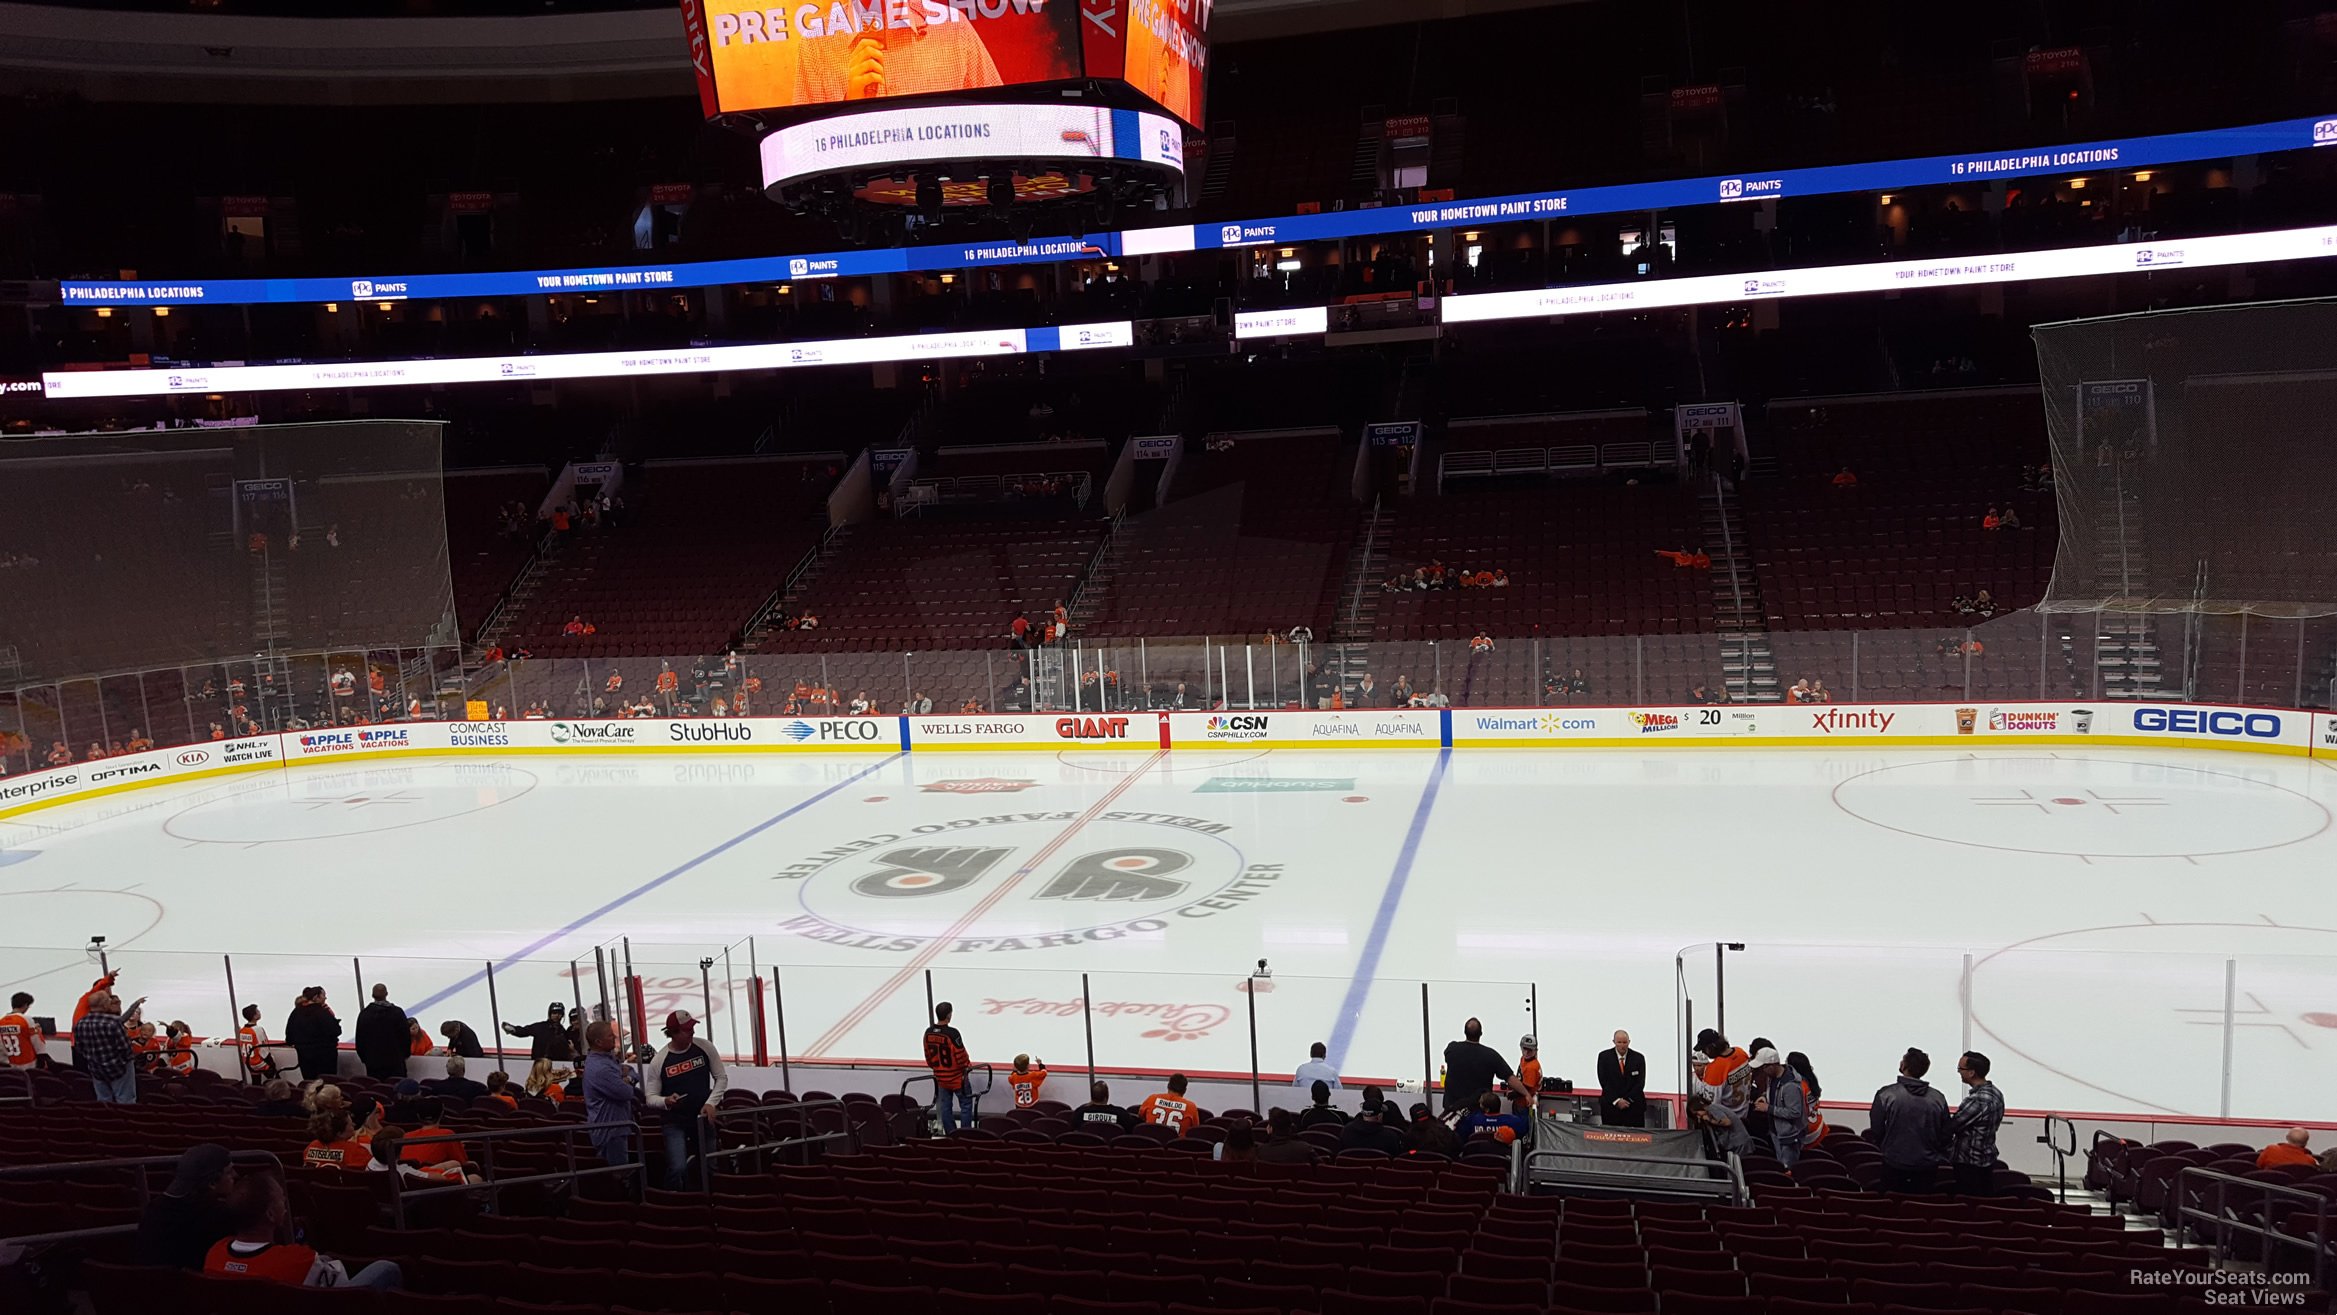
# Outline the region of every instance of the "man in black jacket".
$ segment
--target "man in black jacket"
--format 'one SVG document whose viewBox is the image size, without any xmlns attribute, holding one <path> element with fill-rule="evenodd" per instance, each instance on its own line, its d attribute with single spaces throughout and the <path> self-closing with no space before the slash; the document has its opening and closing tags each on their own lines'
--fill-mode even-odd
<svg viewBox="0 0 2337 1315">
<path fill-rule="evenodd" d="M 1070 1111 L 1069 1118 L 1077 1125 L 1077 1130 L 1108 1137 L 1131 1131 L 1138 1126 L 1138 1121 L 1132 1112 L 1111 1103 L 1108 1084 L 1098 1081 L 1091 1084 L 1090 1101 Z"/>
<path fill-rule="evenodd" d="M 1630 1049 L 1630 1037 L 1626 1031 L 1618 1030 L 1613 1035 L 1613 1048 L 1600 1053 L 1597 1063 L 1602 1123 L 1609 1126 L 1644 1127 L 1646 1067 L 1645 1056 Z"/>
<path fill-rule="evenodd" d="M 1882 1186 L 1885 1191 L 1913 1193 L 1928 1192 L 1934 1189 L 1937 1168 L 1948 1139 L 1949 1114 L 1943 1096 L 1923 1080 L 1930 1062 L 1924 1051 L 1911 1047 L 1903 1058 L 1897 1082 L 1878 1090 L 1870 1109 L 1869 1139 L 1882 1151 Z"/>
<path fill-rule="evenodd" d="M 549 1004 L 546 1018 L 542 1021 L 524 1026 L 506 1023 L 502 1029 L 507 1035 L 531 1037 L 531 1061 L 547 1059 L 564 1064 L 574 1061 L 573 1038 L 565 1022 L 566 1008 L 561 1002 L 555 1001 Z"/>
<path fill-rule="evenodd" d="M 334 1080 L 338 1069 L 338 1043 L 343 1028 L 326 1001 L 326 993 L 322 987 L 309 987 L 299 997 L 286 1023 L 283 1041 L 294 1049 L 303 1079 Z"/>
<path fill-rule="evenodd" d="M 466 1024 L 456 1020 L 449 1020 L 441 1024 L 440 1033 L 446 1044 L 446 1048 L 451 1055 L 467 1058 L 484 1058 L 484 1051 L 476 1032 Z"/>
<path fill-rule="evenodd" d="M 392 1081 L 404 1078 L 410 1047 L 406 1015 L 402 1009 L 389 1001 L 386 986 L 378 983 L 371 987 L 371 1002 L 360 1011 L 354 1028 L 354 1049 L 367 1076 Z"/>
<path fill-rule="evenodd" d="M 455 1055 L 446 1059 L 446 1073 L 444 1077 L 427 1081 L 422 1084 L 424 1090 L 446 1099 L 473 1099 L 485 1093 L 484 1085 L 467 1077 L 467 1063 L 461 1055 Z"/>
<path fill-rule="evenodd" d="M 1448 1043 L 1445 1053 L 1444 1106 L 1447 1112 L 1472 1110 L 1482 1095 L 1492 1090 L 1496 1079 L 1507 1081 L 1514 1077 L 1513 1070 L 1500 1053 L 1481 1043 L 1482 1025 L 1479 1019 L 1469 1018 L 1464 1025 L 1464 1040 Z"/>
<path fill-rule="evenodd" d="M 1387 1113 L 1395 1108 L 1387 1102 L 1374 1103 L 1367 1101 L 1359 1114 L 1342 1129 L 1342 1148 L 1347 1150 L 1362 1149 L 1380 1150 L 1392 1157 L 1402 1157 L 1408 1148 L 1406 1134 L 1388 1120 Z"/>
<path fill-rule="evenodd" d="M 172 1183 L 167 1192 L 150 1200 L 143 1209 L 136 1237 L 136 1258 L 139 1263 L 199 1271 L 211 1246 L 235 1232 L 226 1201 L 237 1180 L 226 1147 L 202 1142 L 181 1154 Z"/>
</svg>

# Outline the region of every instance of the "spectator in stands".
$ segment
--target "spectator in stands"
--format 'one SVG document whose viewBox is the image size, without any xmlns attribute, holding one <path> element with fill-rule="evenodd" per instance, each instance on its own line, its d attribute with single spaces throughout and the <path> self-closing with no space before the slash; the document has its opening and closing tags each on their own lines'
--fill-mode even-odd
<svg viewBox="0 0 2337 1315">
<path fill-rule="evenodd" d="M 632 1162 L 631 1139 L 627 1129 L 634 1122 L 636 1110 L 644 1101 L 633 1074 L 617 1057 L 618 1030 L 615 1024 L 602 1019 L 589 1025 L 586 1031 L 587 1050 L 581 1080 L 588 1124 L 619 1123 L 628 1127 L 596 1129 L 589 1136 L 605 1163 L 613 1166 Z"/>
<path fill-rule="evenodd" d="M 447 1099 L 474 1099 L 486 1093 L 486 1086 L 467 1077 L 467 1064 L 464 1056 L 458 1054 L 447 1058 L 445 1076 L 422 1083 L 424 1090 Z"/>
<path fill-rule="evenodd" d="M 1600 1052 L 1597 1069 L 1601 1098 L 1601 1122 L 1607 1126 L 1639 1127 L 1644 1125 L 1646 1068 L 1645 1055 L 1630 1049 L 1630 1037 L 1627 1031 L 1617 1030 L 1613 1035 L 1611 1048 Z"/>
<path fill-rule="evenodd" d="M 1372 708 L 1382 706 L 1380 693 L 1370 672 L 1365 672 L 1358 682 L 1352 706 L 1359 708 Z"/>
<path fill-rule="evenodd" d="M 1415 692 L 1407 674 L 1400 674 L 1390 688 L 1389 702 L 1391 707 L 1402 708 L 1412 706 L 1412 702 L 1415 697 Z"/>
<path fill-rule="evenodd" d="M 302 1163 L 313 1169 L 336 1169 L 351 1172 L 364 1170 L 372 1157 L 368 1148 L 358 1140 L 355 1121 L 347 1108 L 329 1108 L 311 1114 L 307 1128 L 312 1139 L 303 1152 Z"/>
<path fill-rule="evenodd" d="M 1327 1062 L 1327 1046 L 1319 1041 L 1311 1044 L 1309 1060 L 1298 1067 L 1294 1075 L 1294 1085 L 1302 1090 L 1310 1090 L 1315 1082 L 1323 1082 L 1330 1090 L 1339 1090 L 1341 1085 L 1338 1071 Z"/>
<path fill-rule="evenodd" d="M 1947 1131 L 1951 1140 L 1950 1159 L 1957 1195 L 1985 1197 L 1994 1194 L 1993 1172 L 1997 1154 L 1997 1133 L 2004 1117 L 2005 1103 L 2000 1091 L 1988 1080 L 1991 1064 L 1987 1056 L 1979 1052 L 1965 1052 L 1958 1061 L 1958 1073 L 1968 1089 L 1962 1101 L 1947 1120 Z"/>
<path fill-rule="evenodd" d="M 1714 706 L 1722 704 L 1725 700 L 1714 695 L 1706 684 L 1700 683 L 1692 687 L 1689 703 L 1694 706 Z"/>
<path fill-rule="evenodd" d="M 484 1050 L 475 1032 L 468 1025 L 456 1020 L 449 1020 L 441 1023 L 440 1034 L 445 1040 L 445 1049 L 449 1055 L 470 1058 L 484 1057 Z"/>
<path fill-rule="evenodd" d="M 1413 702 L 1417 707 L 1432 709 L 1448 707 L 1451 700 L 1442 692 L 1440 687 L 1433 687 L 1427 693 L 1416 696 Z"/>
<path fill-rule="evenodd" d="M 371 1001 L 359 1012 L 354 1031 L 354 1048 L 359 1062 L 368 1076 L 391 1081 L 404 1077 L 406 1060 L 409 1054 L 409 1021 L 402 1009 L 389 1001 L 386 985 L 377 983 L 371 987 Z"/>
<path fill-rule="evenodd" d="M 28 1013 L 35 1000 L 30 993 L 18 991 L 11 996 L 9 1013 L 0 1017 L 0 1064 L 5 1066 L 3 1071 L 24 1072 L 36 1067 L 50 1067 L 43 1049 L 45 1038 Z"/>
<path fill-rule="evenodd" d="M 1995 531 L 2001 527 L 2001 517 L 1996 507 L 1991 504 L 1981 519 L 1981 528 L 1988 531 Z"/>
<path fill-rule="evenodd" d="M 930 715 L 933 710 L 933 700 L 922 691 L 915 691 L 902 707 L 903 715 L 922 716 Z"/>
<path fill-rule="evenodd" d="M 1972 608 L 1975 613 L 1985 618 L 1991 617 L 1998 611 L 1998 607 L 1989 590 L 1982 588 L 1977 591 L 1972 601 Z"/>
<path fill-rule="evenodd" d="M 1496 1082 L 1512 1080 L 1514 1073 L 1507 1061 L 1495 1050 L 1481 1043 L 1482 1023 L 1471 1017 L 1464 1023 L 1464 1039 L 1449 1043 L 1444 1052 L 1444 1087 L 1446 1112 L 1465 1111 L 1477 1105 L 1479 1098 L 1493 1090 Z"/>
<path fill-rule="evenodd" d="M 565 1092 L 564 1085 L 575 1076 L 571 1070 L 557 1068 L 551 1059 L 535 1059 L 520 1088 L 526 1096 L 541 1097 L 556 1103 L 563 1099 Z"/>
<path fill-rule="evenodd" d="M 1706 1087 L 1717 1090 L 1725 1083 L 1733 1072 L 1747 1061 L 1748 1057 L 1744 1049 L 1732 1046 L 1724 1035 L 1713 1029 L 1708 1028 L 1700 1031 L 1691 1057 L 1696 1067 L 1698 1080 Z"/>
<path fill-rule="evenodd" d="M 727 1088 L 727 1076 L 720 1057 L 713 1047 L 695 1039 L 696 1018 L 681 1009 L 670 1013 L 664 1029 L 668 1042 L 649 1062 L 646 1102 L 664 1107 L 663 1128 L 666 1190 L 679 1190 L 685 1181 L 685 1170 L 692 1157 L 703 1157 L 713 1122 Z"/>
<path fill-rule="evenodd" d="M 285 1043 L 293 1048 L 304 1078 L 330 1078 L 336 1075 L 338 1066 L 338 1041 L 342 1031 L 341 1024 L 328 1005 L 324 988 L 312 986 L 302 993 L 288 1017 L 284 1037 Z"/>
<path fill-rule="evenodd" d="M 1833 487 L 1840 489 L 1847 489 L 1856 488 L 1858 484 L 1858 478 L 1848 466 L 1844 466 L 1832 478 L 1831 483 Z"/>
<path fill-rule="evenodd" d="M 497 1070 L 488 1074 L 483 1095 L 479 1099 L 481 1103 L 493 1103 L 508 1111 L 517 1112 L 517 1100 L 512 1090 L 508 1072 Z"/>
<path fill-rule="evenodd" d="M 417 1018 L 406 1018 L 405 1052 L 409 1058 L 427 1057 L 436 1048 L 434 1043 Z"/>
<path fill-rule="evenodd" d="M 1031 623 L 1026 612 L 1018 612 L 1009 623 L 1010 646 L 1018 650 L 1030 648 Z"/>
<path fill-rule="evenodd" d="M 423 1187 L 461 1184 L 480 1185 L 486 1180 L 479 1175 L 467 1171 L 467 1166 L 457 1159 L 424 1163 L 405 1158 L 404 1131 L 397 1126 L 381 1128 L 372 1142 L 373 1155 L 367 1167 L 367 1172 L 398 1172 L 410 1186 Z"/>
<path fill-rule="evenodd" d="M 1770 1143 L 1781 1167 L 1790 1175 L 1802 1156 L 1807 1128 L 1807 1111 L 1801 1080 L 1772 1046 L 1755 1051 L 1747 1066 L 1757 1074 L 1753 1110 L 1767 1117 Z"/>
<path fill-rule="evenodd" d="M 2310 1131 L 2299 1126 L 2290 1130 L 2281 1141 L 2264 1147 L 2255 1159 L 2258 1170 L 2274 1169 L 2285 1166 L 2316 1166 L 2319 1160 L 2309 1149 Z"/>
<path fill-rule="evenodd" d="M 1199 1124 L 1200 1111 L 1197 1105 L 1187 1098 L 1188 1080 L 1185 1074 L 1175 1073 L 1169 1078 L 1166 1091 L 1149 1096 L 1141 1102 L 1136 1112 L 1139 1122 L 1164 1127 L 1181 1135 Z"/>
<path fill-rule="evenodd" d="M 1784 696 L 1784 702 L 1790 705 L 1800 705 L 1810 702 L 1810 685 L 1807 678 L 1803 678 L 1787 689 Z"/>
<path fill-rule="evenodd" d="M 1492 653 L 1495 649 L 1495 642 L 1484 630 L 1480 629 L 1470 639 L 1470 650 L 1472 654 L 1485 654 Z"/>
<path fill-rule="evenodd" d="M 1517 1112 L 1532 1116 L 1541 1085 L 1543 1071 L 1538 1056 L 1538 1048 L 1535 1037 L 1529 1034 L 1522 1037 L 1519 1044 L 1521 1055 L 1514 1081 L 1508 1084 Z"/>
<path fill-rule="evenodd" d="M 1302 624 L 1292 626 L 1287 633 L 1287 640 L 1293 644 L 1311 644 L 1314 640 L 1314 635 L 1310 627 Z"/>
<path fill-rule="evenodd" d="M 1106 1128 L 1098 1125 L 1110 1125 L 1110 1130 L 1120 1132 L 1131 1131 L 1139 1125 L 1135 1116 L 1130 1112 L 1111 1103 L 1108 1083 L 1097 1081 L 1091 1084 L 1090 1100 L 1073 1110 L 1070 1117 L 1085 1131 L 1109 1134 Z"/>
<path fill-rule="evenodd" d="M 1377 1088 L 1367 1090 L 1365 1101 L 1355 1118 L 1349 1121 L 1341 1131 L 1342 1150 L 1378 1150 L 1392 1157 L 1402 1156 L 1408 1150 L 1408 1140 L 1404 1131 L 1398 1124 L 1400 1113 L 1392 1103 L 1372 1099 L 1371 1095 Z"/>
<path fill-rule="evenodd" d="M 1507 588 L 1510 584 L 1510 579 L 1505 569 L 1495 568 L 1487 585 L 1493 588 Z"/>
<path fill-rule="evenodd" d="M 1259 1147 L 1256 1158 L 1260 1163 L 1294 1164 L 1313 1164 L 1322 1158 L 1320 1149 L 1299 1137 L 1300 1127 L 1297 1119 L 1289 1110 L 1277 1107 L 1269 1111 L 1267 1121 L 1268 1139 Z"/>
<path fill-rule="evenodd" d="M 1331 1104 L 1331 1089 L 1326 1082 L 1318 1080 L 1309 1087 L 1312 1104 L 1297 1115 L 1297 1124 L 1302 1129 L 1318 1126 L 1343 1127 L 1349 1116 Z"/>
<path fill-rule="evenodd" d="M 1227 1132 L 1224 1141 L 1215 1148 L 1212 1158 L 1225 1163 L 1254 1163 L 1257 1159 L 1259 1150 L 1253 1124 L 1246 1122 L 1236 1122 Z"/>
<path fill-rule="evenodd" d="M 135 1104 L 137 1099 L 136 1070 L 132 1045 L 121 1015 L 118 999 L 108 991 L 99 990 L 86 997 L 89 1011 L 73 1025 L 73 1048 L 80 1068 L 93 1079 L 95 1097 L 99 1103 Z"/>
<path fill-rule="evenodd" d="M 856 690 L 846 709 L 847 714 L 853 716 L 863 716 L 873 714 L 874 706 L 865 689 Z"/>
<path fill-rule="evenodd" d="M 1585 697 L 1591 693 L 1591 687 L 1581 667 L 1574 667 L 1562 683 L 1563 692 L 1570 698 Z"/>
<path fill-rule="evenodd" d="M 1749 1134 L 1744 1129 L 1742 1120 L 1716 1104 L 1711 1093 L 1699 1092 L 1688 1099 L 1686 1109 L 1688 1126 L 1703 1132 L 1708 1155 L 1716 1159 L 1724 1159 L 1728 1154 L 1748 1154 L 1752 1145 Z"/>
<path fill-rule="evenodd" d="M 220 1145 L 202 1142 L 181 1153 L 170 1187 L 145 1205 L 136 1234 L 136 1263 L 190 1270 L 200 1269 L 211 1247 L 235 1231 L 227 1200 L 238 1182 L 228 1149 Z"/>
<path fill-rule="evenodd" d="M 1041 1092 L 1049 1074 L 1042 1061 L 1036 1061 L 1027 1053 L 1015 1055 L 1012 1068 L 1007 1078 L 1010 1088 L 1010 1105 L 1016 1109 L 1033 1109 L 1041 1097 Z"/>
<path fill-rule="evenodd" d="M 1505 1145 L 1527 1137 L 1530 1125 L 1523 1116 L 1504 1112 L 1502 1100 L 1497 1093 L 1487 1091 L 1478 1098 L 1474 1107 L 1460 1121 L 1455 1131 L 1457 1139 L 1464 1145 L 1482 1132 Z"/>
<path fill-rule="evenodd" d="M 961 705 L 958 711 L 958 715 L 983 715 L 986 710 L 979 696 L 969 696 Z"/>
<path fill-rule="evenodd" d="M 2000 518 L 2000 528 L 2009 530 L 2024 528 L 2016 508 L 2008 504 L 2004 509 Z"/>
<path fill-rule="evenodd" d="M 934 1020 L 924 1032 L 922 1042 L 925 1061 L 934 1078 L 938 1111 L 944 1135 L 949 1135 L 961 1125 L 971 1130 L 976 1124 L 976 1098 L 970 1083 L 970 1058 L 961 1033 L 952 1024 L 954 1006 L 945 1000 L 934 1007 Z"/>
<path fill-rule="evenodd" d="M 1882 1151 L 1884 1191 L 1925 1192 L 1932 1190 L 1941 1153 L 1947 1142 L 1948 1113 L 1943 1096 L 1924 1081 L 1930 1063 L 1927 1053 L 1912 1047 L 1904 1055 L 1897 1080 L 1878 1091 L 1871 1105 L 1868 1137 Z"/>
<path fill-rule="evenodd" d="M 567 1024 L 567 1008 L 562 1002 L 554 1001 L 548 1004 L 546 1018 L 526 1025 L 504 1024 L 502 1030 L 507 1035 L 529 1037 L 531 1042 L 530 1059 L 569 1063 L 574 1059 L 573 1040 Z"/>
<path fill-rule="evenodd" d="M 1414 1155 L 1432 1154 L 1448 1158 L 1458 1155 L 1459 1143 L 1451 1128 L 1425 1103 L 1415 1103 L 1410 1107 L 1407 1134 L 1407 1152 Z"/>
<path fill-rule="evenodd" d="M 289 1079 L 275 1077 L 268 1080 L 262 1090 L 262 1099 L 255 1107 L 255 1113 L 269 1117 L 305 1117 L 307 1113 L 294 1085 Z"/>
<path fill-rule="evenodd" d="M 352 1276 L 341 1263 L 297 1242 L 282 1179 L 273 1174 L 258 1174 L 240 1180 L 230 1204 L 235 1233 L 212 1246 L 201 1269 L 208 1274 L 264 1280 L 294 1287 L 400 1289 L 403 1273 L 394 1261 L 375 1261 Z"/>
</svg>

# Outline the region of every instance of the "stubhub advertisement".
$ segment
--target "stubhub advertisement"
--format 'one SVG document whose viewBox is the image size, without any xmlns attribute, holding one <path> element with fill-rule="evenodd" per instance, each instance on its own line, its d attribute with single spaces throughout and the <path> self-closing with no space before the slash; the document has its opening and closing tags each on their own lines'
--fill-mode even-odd
<svg viewBox="0 0 2337 1315">
<path fill-rule="evenodd" d="M 557 754 L 587 757 L 627 753 L 884 753 L 948 751 L 1227 751 L 1231 750 L 1605 748 L 1681 745 L 1700 747 L 1824 747 L 1842 744 L 1954 748 L 2076 746 L 2230 750 L 2337 758 L 2337 714 L 2279 709 L 2155 703 L 2023 703 L 1976 700 L 1959 704 L 1866 704 L 1347 710 L 1097 711 L 904 717 L 467 721 L 322 728 L 167 748 L 0 777 L 0 817 L 145 786 L 238 773 L 411 756 Z"/>
</svg>

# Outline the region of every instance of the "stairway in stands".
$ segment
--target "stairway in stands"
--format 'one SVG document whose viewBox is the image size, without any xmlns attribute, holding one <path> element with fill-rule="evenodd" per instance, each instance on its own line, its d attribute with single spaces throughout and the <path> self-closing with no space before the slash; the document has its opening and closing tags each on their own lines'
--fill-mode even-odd
<svg viewBox="0 0 2337 1315">
<path fill-rule="evenodd" d="M 1387 573 L 1395 512 L 1376 499 L 1370 511 L 1365 515 L 1344 576 L 1340 604 L 1323 657 L 1324 675 L 1336 678 L 1342 690 L 1350 689 L 1371 667 L 1368 644 L 1383 594 L 1379 586 Z"/>
<path fill-rule="evenodd" d="M 1731 702 L 1778 702 L 1782 698 L 1766 623 L 1767 617 L 1741 518 L 1733 513 L 1734 495 L 1727 482 L 1715 474 L 1707 474 L 1698 495 L 1703 550 L 1712 557 L 1711 586 L 1714 594 L 1716 627 L 1725 689 Z"/>
<path fill-rule="evenodd" d="M 2109 477 L 2085 483 L 2096 493 L 2090 515 L 2096 531 L 2097 595 L 2133 607 L 2152 592 L 2149 545 L 2139 514 L 2143 491 L 2143 463 L 2119 457 Z M 2106 610 L 2096 615 L 2093 656 L 2102 696 L 2139 699 L 2188 697 L 2190 672 L 2165 673 L 2154 615 L 2139 611 Z"/>
<path fill-rule="evenodd" d="M 760 644 L 774 629 L 782 627 L 787 617 L 794 615 L 800 598 L 846 550 L 853 528 L 849 523 L 833 527 L 816 549 L 805 557 L 748 624 L 740 645 L 742 652 L 760 652 Z"/>
</svg>

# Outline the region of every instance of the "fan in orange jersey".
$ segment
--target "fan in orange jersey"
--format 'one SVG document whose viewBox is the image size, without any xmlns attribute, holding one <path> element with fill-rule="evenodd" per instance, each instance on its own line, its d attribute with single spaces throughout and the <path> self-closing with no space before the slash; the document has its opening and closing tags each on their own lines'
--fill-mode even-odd
<svg viewBox="0 0 2337 1315">
<path fill-rule="evenodd" d="M 1007 1078 L 1012 1094 L 1012 1107 L 1018 1109 L 1032 1109 L 1040 1098 L 1040 1092 L 1049 1075 L 1042 1061 L 1034 1061 L 1029 1054 L 1019 1054 L 1014 1059 L 1013 1068 Z"/>
<path fill-rule="evenodd" d="M 1198 1124 L 1200 1111 L 1197 1105 L 1185 1097 L 1189 1082 L 1184 1074 L 1178 1073 L 1169 1078 L 1167 1091 L 1149 1096 L 1140 1104 L 1136 1112 L 1140 1122 L 1164 1127 L 1181 1134 L 1188 1132 Z"/>
<path fill-rule="evenodd" d="M 372 1159 L 369 1149 L 356 1138 L 356 1125 L 347 1108 L 321 1110 L 310 1117 L 308 1128 L 313 1139 L 303 1151 L 302 1163 L 311 1168 L 356 1172 L 365 1170 Z"/>
<path fill-rule="evenodd" d="M 34 997 L 28 993 L 18 992 L 11 997 L 9 1013 L 0 1017 L 0 1063 L 11 1069 L 29 1069 L 42 1059 L 43 1035 L 27 1013 L 34 1003 Z"/>
</svg>

